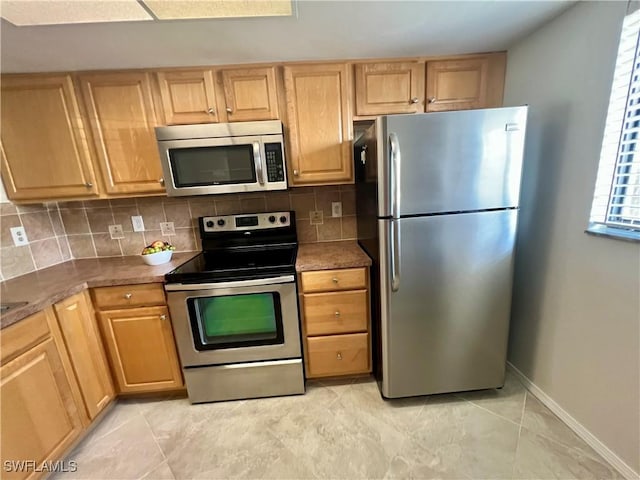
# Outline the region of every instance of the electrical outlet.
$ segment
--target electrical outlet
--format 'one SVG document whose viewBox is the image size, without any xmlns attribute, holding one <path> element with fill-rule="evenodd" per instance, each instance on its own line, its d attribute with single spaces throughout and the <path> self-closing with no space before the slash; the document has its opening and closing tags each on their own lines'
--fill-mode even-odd
<svg viewBox="0 0 640 480">
<path fill-rule="evenodd" d="M 112 240 L 113 239 L 120 239 L 125 238 L 124 235 L 122 225 L 118 224 L 114 225 L 109 225 L 109 232 Z"/>
<path fill-rule="evenodd" d="M 332 202 L 331 207 L 332 205 L 332 217 L 341 217 L 342 215 L 342 202 Z"/>
<path fill-rule="evenodd" d="M 25 232 L 24 227 L 14 227 L 10 228 L 11 235 L 15 246 L 19 246 L 28 245 L 29 242 Z"/>
<path fill-rule="evenodd" d="M 310 224 L 323 224 L 323 211 L 319 210 L 317 211 L 311 211 L 309 212 L 310 220 Z"/>
<path fill-rule="evenodd" d="M 164 236 L 168 236 L 177 234 L 175 232 L 174 222 L 161 222 L 160 224 L 161 230 L 161 234 Z"/>
<path fill-rule="evenodd" d="M 131 216 L 131 220 L 134 232 L 141 232 L 145 230 L 144 224 L 142 216 Z"/>
</svg>

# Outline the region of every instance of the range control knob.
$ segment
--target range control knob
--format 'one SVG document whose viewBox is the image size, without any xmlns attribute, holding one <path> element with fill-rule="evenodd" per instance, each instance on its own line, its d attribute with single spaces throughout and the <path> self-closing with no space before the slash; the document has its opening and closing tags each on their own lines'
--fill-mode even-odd
<svg viewBox="0 0 640 480">
<path fill-rule="evenodd" d="M 223 219 L 219 219 L 217 222 L 218 225 L 221 226 L 221 227 L 225 225 L 225 220 Z"/>
<path fill-rule="evenodd" d="M 214 222 L 212 221 L 208 221 L 207 220 L 206 225 L 209 228 L 213 228 L 214 226 Z"/>
<path fill-rule="evenodd" d="M 280 222 L 282 223 L 286 223 L 287 221 L 287 217 L 285 216 L 281 216 L 280 218 Z"/>
<path fill-rule="evenodd" d="M 270 223 L 275 223 L 276 221 L 276 217 L 272 215 L 268 217 L 268 219 Z"/>
</svg>

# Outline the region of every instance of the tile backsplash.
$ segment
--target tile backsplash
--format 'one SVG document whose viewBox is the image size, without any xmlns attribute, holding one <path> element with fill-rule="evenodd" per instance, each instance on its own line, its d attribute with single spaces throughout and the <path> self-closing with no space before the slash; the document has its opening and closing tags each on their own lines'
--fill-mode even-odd
<svg viewBox="0 0 640 480">
<path fill-rule="evenodd" d="M 296 212 L 298 239 L 300 243 L 356 239 L 355 192 L 353 185 L 337 186 L 296 188 L 285 192 L 254 193 L 192 197 L 151 197 L 67 202 L 56 204 L 17 206 L 6 203 L 0 204 L 0 280 L 11 278 L 74 258 L 83 258 L 136 255 L 148 244 L 155 240 L 166 240 L 173 244 L 177 251 L 200 250 L 197 220 L 200 216 L 292 210 Z M 24 226 L 29 242 L 28 246 L 14 247 L 9 228 L 20 225 Z M 115 224 L 122 225 L 124 238 L 111 240 L 108 227 Z M 142 215 L 145 228 L 145 232 L 134 232 L 130 217 Z M 174 222 L 175 235 L 162 236 L 160 226 L 161 222 Z M 316 225 L 310 223 L 310 211 L 323 211 L 323 223 Z M 342 202 L 342 217 L 331 217 L 331 202 Z"/>
</svg>

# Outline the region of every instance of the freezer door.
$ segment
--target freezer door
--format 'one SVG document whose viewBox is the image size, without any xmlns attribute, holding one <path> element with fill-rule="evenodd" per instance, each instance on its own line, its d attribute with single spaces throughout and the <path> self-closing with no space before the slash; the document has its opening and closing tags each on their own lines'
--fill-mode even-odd
<svg viewBox="0 0 640 480">
<path fill-rule="evenodd" d="M 421 217 L 379 221 L 380 245 L 380 330 L 382 353 L 382 370 L 379 380 L 382 395 L 391 398 L 500 387 L 504 380 L 511 298 L 514 243 L 518 210 L 497 211 Z"/>
<path fill-rule="evenodd" d="M 378 174 L 379 217 L 396 217 L 433 213 L 469 211 L 518 206 L 527 111 L 527 107 L 504 108 L 377 117 L 375 128 Z"/>
</svg>

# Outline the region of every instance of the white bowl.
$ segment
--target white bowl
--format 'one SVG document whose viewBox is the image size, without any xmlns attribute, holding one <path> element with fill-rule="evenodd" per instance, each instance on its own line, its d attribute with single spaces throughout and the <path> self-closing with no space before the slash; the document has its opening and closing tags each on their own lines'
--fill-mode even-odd
<svg viewBox="0 0 640 480">
<path fill-rule="evenodd" d="M 166 263 L 170 261 L 172 256 L 173 250 L 166 250 L 163 251 L 145 255 L 142 255 L 144 262 L 149 265 L 158 265 Z"/>
</svg>

